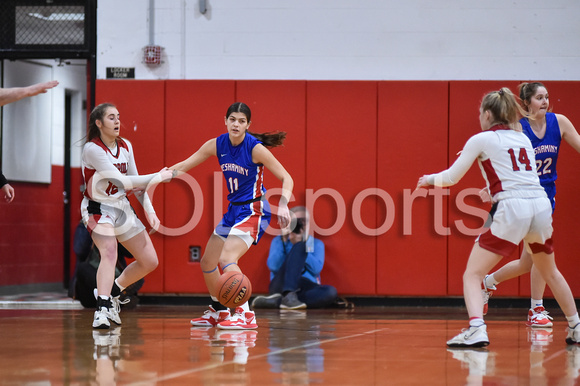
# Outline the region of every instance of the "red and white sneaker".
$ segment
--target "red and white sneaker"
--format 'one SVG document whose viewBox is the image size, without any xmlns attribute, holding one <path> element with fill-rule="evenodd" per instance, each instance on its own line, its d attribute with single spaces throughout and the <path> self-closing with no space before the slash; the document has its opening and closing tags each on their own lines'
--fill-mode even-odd
<svg viewBox="0 0 580 386">
<path fill-rule="evenodd" d="M 553 325 L 552 320 L 554 319 L 548 315 L 548 311 L 545 310 L 543 306 L 539 306 L 529 310 L 528 316 L 528 320 L 526 323 L 527 326 L 534 327 L 552 327 Z"/>
<path fill-rule="evenodd" d="M 483 315 L 486 315 L 488 311 L 488 302 L 493 293 L 493 291 L 497 290 L 497 287 L 494 285 L 490 287 L 489 288 L 486 284 L 486 279 L 489 275 L 484 276 L 482 294 L 484 306 L 483 307 Z"/>
<path fill-rule="evenodd" d="M 226 320 L 218 323 L 217 327 L 221 329 L 232 330 L 240 330 L 255 329 L 259 327 L 256 322 L 255 313 L 252 311 L 245 311 L 240 307 L 235 308 L 235 314 L 230 317 Z"/>
<path fill-rule="evenodd" d="M 216 311 L 210 304 L 208 311 L 207 309 L 202 317 L 190 320 L 192 326 L 197 327 L 215 327 L 219 323 L 229 318 L 230 317 L 230 313 L 229 309 Z"/>
</svg>

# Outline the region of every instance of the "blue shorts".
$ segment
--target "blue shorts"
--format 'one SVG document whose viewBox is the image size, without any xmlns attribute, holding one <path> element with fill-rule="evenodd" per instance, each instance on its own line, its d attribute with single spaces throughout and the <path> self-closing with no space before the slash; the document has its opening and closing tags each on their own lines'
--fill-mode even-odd
<svg viewBox="0 0 580 386">
<path fill-rule="evenodd" d="M 253 244 L 257 244 L 260 239 L 268 227 L 271 219 L 271 213 L 269 204 L 267 200 L 263 200 L 241 205 L 234 205 L 230 203 L 227 211 L 213 233 L 225 240 L 230 235 L 234 235 L 243 239 L 249 247 Z"/>
<path fill-rule="evenodd" d="M 546 184 L 542 184 L 542 186 L 545 190 L 550 201 L 552 207 L 552 211 L 556 210 L 555 209 L 555 204 L 556 186 L 554 182 Z"/>
</svg>

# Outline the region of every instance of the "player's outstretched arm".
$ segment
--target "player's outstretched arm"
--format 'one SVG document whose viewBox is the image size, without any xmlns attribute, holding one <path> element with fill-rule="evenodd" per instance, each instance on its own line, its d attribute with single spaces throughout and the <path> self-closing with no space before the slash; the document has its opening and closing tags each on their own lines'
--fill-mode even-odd
<svg viewBox="0 0 580 386">
<path fill-rule="evenodd" d="M 216 144 L 216 139 L 214 138 L 205 143 L 194 153 L 188 158 L 168 168 L 178 173 L 175 174 L 184 173 L 204 162 L 206 160 L 211 156 L 215 156 L 217 151 Z"/>
<path fill-rule="evenodd" d="M 0 88 L 0 106 L 15 102 L 24 98 L 29 97 L 35 96 L 42 93 L 46 93 L 50 89 L 56 87 L 59 83 L 58 81 L 55 80 L 47 82 L 39 83 L 30 86 L 24 87 Z"/>
<path fill-rule="evenodd" d="M 561 114 L 556 114 L 561 133 L 562 138 L 575 150 L 580 153 L 580 135 L 575 128 L 571 121 L 565 116 Z"/>
</svg>

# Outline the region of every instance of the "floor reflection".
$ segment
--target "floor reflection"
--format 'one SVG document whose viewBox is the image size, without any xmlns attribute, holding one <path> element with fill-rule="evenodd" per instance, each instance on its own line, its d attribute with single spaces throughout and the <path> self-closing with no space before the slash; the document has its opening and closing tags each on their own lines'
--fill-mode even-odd
<svg viewBox="0 0 580 386">
<path fill-rule="evenodd" d="M 519 310 L 496 311 L 488 320 L 490 344 L 486 349 L 448 349 L 444 342 L 466 323 L 463 309 L 360 308 L 346 312 L 339 310 L 261 311 L 257 316 L 260 327 L 256 330 L 221 330 L 214 328 L 190 328 L 190 318 L 203 311 L 203 307 L 179 307 L 145 306 L 121 314 L 124 325 L 106 330 L 92 330 L 92 310 L 0 310 L 0 385 L 76 384 L 107 385 L 291 385 L 295 384 L 372 385 L 394 384 L 399 385 L 482 385 L 495 384 L 572 385 L 580 383 L 580 346 L 566 346 L 565 318 L 555 318 L 552 329 L 532 329 L 523 323 Z"/>
</svg>

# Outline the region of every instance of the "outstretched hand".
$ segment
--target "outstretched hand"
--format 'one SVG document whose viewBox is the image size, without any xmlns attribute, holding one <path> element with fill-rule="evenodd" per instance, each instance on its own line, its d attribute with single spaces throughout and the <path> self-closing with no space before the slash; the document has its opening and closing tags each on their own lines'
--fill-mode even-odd
<svg viewBox="0 0 580 386">
<path fill-rule="evenodd" d="M 420 177 L 417 183 L 416 190 L 422 187 L 427 187 L 431 185 L 428 182 L 428 175 L 422 175 L 424 176 Z"/>
<path fill-rule="evenodd" d="M 35 84 L 30 86 L 28 86 L 29 91 L 29 95 L 27 96 L 34 96 L 42 93 L 46 93 L 49 89 L 51 89 L 55 87 L 59 84 L 59 82 L 55 80 L 52 81 Z"/>
</svg>

